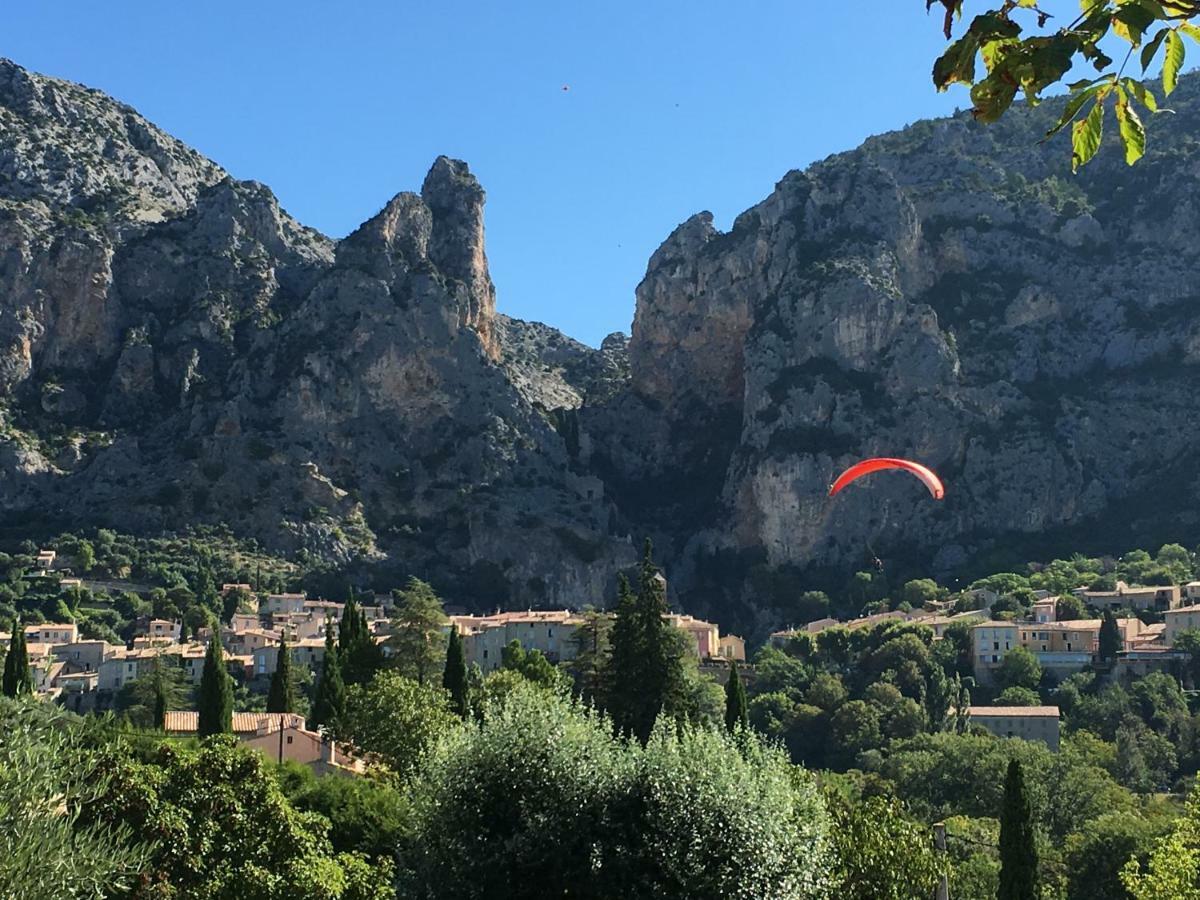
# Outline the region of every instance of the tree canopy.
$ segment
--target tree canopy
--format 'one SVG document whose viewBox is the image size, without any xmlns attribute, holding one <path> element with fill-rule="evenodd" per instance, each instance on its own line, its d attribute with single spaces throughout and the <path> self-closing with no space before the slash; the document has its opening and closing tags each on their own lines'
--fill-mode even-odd
<svg viewBox="0 0 1200 900">
<path fill-rule="evenodd" d="M 955 39 L 955 19 L 963 19 L 965 0 L 925 0 L 926 9 L 939 4 L 944 10 L 943 34 L 951 43 L 934 64 L 932 78 L 939 91 L 957 83 L 969 86 L 975 119 L 991 123 L 1003 117 L 1020 91 L 1031 105 L 1037 105 L 1047 91 L 1064 82 L 1076 68 L 1092 73 L 1066 84 L 1070 93 L 1061 115 L 1046 137 L 1071 125 L 1073 171 L 1090 161 L 1100 147 L 1105 111 L 1111 106 L 1128 164 L 1135 164 L 1146 151 L 1146 129 L 1139 112 L 1154 114 L 1160 109 L 1155 92 L 1131 76 L 1161 62 L 1161 86 L 1164 99 L 1174 91 L 1184 64 L 1186 49 L 1184 37 L 1200 41 L 1200 28 L 1192 22 L 1200 13 L 1200 4 L 1191 0 L 1087 0 L 1073 19 L 1059 19 L 1042 9 L 1035 0 L 1005 0 L 1000 6 L 979 11 Z M 983 61 L 983 74 L 977 70 L 977 60 Z M 1127 74 L 1131 62 L 1139 68 Z"/>
</svg>

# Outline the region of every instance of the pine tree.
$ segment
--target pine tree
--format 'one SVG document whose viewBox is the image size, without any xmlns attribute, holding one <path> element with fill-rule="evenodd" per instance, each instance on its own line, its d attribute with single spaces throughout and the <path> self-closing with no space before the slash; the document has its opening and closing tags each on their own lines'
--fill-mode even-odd
<svg viewBox="0 0 1200 900">
<path fill-rule="evenodd" d="M 1003 805 L 1001 812 L 999 845 L 1001 867 L 999 875 L 998 900 L 1033 900 L 1039 896 L 1038 877 L 1038 861 L 1034 841 L 1034 832 L 1031 808 L 1020 763 L 1011 759 L 1006 775 Z"/>
<path fill-rule="evenodd" d="M 445 669 L 443 675 L 443 687 L 450 693 L 452 709 L 462 717 L 466 717 L 469 709 L 467 683 L 467 669 L 463 642 L 456 627 L 451 626 L 448 640 Z"/>
<path fill-rule="evenodd" d="M 736 661 L 731 661 L 731 670 L 730 677 L 725 690 L 725 723 L 728 730 L 732 732 L 749 727 L 747 701 L 745 689 L 740 677 Z"/>
<path fill-rule="evenodd" d="M 219 634 L 219 628 L 214 627 L 212 637 L 206 654 L 198 696 L 198 736 L 203 737 L 214 734 L 230 733 L 232 729 L 232 712 L 233 702 L 231 677 L 226 669 Z"/>
<path fill-rule="evenodd" d="M 388 641 L 392 651 L 391 657 L 397 672 L 422 684 L 430 684 L 444 668 L 443 652 L 447 646 L 440 635 L 447 621 L 440 598 L 429 584 L 411 577 L 403 590 L 393 592 L 396 602 L 392 615 L 390 635 Z"/>
<path fill-rule="evenodd" d="M 574 679 L 576 689 L 585 702 L 603 710 L 608 708 L 606 685 L 607 664 L 611 650 L 610 635 L 613 623 L 610 616 L 594 609 L 586 609 L 583 613 L 583 623 L 577 627 L 571 638 L 574 652 L 566 667 Z"/>
<path fill-rule="evenodd" d="M 345 686 L 342 678 L 339 654 L 333 639 L 332 621 L 328 621 L 326 627 L 325 649 L 321 671 L 309 724 L 314 727 L 323 726 L 330 731 L 334 730 L 345 706 Z"/>
<path fill-rule="evenodd" d="M 18 619 L 14 619 L 9 649 L 5 661 L 2 684 L 2 692 L 4 696 L 12 697 L 33 693 L 33 681 L 29 663 L 23 623 Z"/>
<path fill-rule="evenodd" d="M 285 639 L 281 639 L 277 657 L 277 664 L 270 683 L 266 708 L 267 712 L 274 713 L 290 713 L 295 711 L 296 702 L 294 681 L 292 676 L 290 651 Z"/>
<path fill-rule="evenodd" d="M 1111 661 L 1122 648 L 1123 642 L 1116 619 L 1111 610 L 1106 610 L 1102 617 L 1099 639 L 1099 646 L 1098 650 L 1100 659 L 1104 661 Z"/>
</svg>

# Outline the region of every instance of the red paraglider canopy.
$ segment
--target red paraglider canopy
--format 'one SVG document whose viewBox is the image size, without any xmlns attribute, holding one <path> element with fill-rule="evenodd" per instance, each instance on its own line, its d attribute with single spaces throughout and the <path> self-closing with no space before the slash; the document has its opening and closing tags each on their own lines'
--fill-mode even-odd
<svg viewBox="0 0 1200 900">
<path fill-rule="evenodd" d="M 853 465 L 839 476 L 830 488 L 829 496 L 834 496 L 850 483 L 863 476 L 878 471 L 892 469 L 899 469 L 907 471 L 919 478 L 925 485 L 934 499 L 941 500 L 944 496 L 944 486 L 936 474 L 928 468 L 916 462 L 897 458 L 871 458 Z"/>
</svg>

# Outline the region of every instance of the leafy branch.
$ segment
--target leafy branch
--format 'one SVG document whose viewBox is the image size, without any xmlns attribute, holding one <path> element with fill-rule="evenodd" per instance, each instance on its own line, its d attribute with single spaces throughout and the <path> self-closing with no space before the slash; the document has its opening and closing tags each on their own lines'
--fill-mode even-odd
<svg viewBox="0 0 1200 900">
<path fill-rule="evenodd" d="M 1049 138 L 1071 125 L 1073 172 L 1092 159 L 1100 146 L 1106 107 L 1112 105 L 1128 165 L 1136 163 L 1146 152 L 1146 128 L 1137 108 L 1153 114 L 1162 111 L 1154 92 L 1123 72 L 1136 49 L 1143 74 L 1160 56 L 1162 93 L 1167 97 L 1175 90 L 1185 59 L 1184 35 L 1200 43 L 1200 27 L 1191 21 L 1200 16 L 1200 0 L 1081 0 L 1081 12 L 1074 20 L 1059 28 L 1051 27 L 1053 17 L 1033 0 L 1004 0 L 1001 6 L 975 16 L 961 36 L 954 40 L 955 23 L 962 20 L 964 0 L 925 0 L 927 11 L 937 4 L 944 9 L 943 31 L 951 43 L 933 65 L 933 82 L 940 92 L 955 84 L 969 85 L 975 119 L 991 124 L 1001 118 L 1021 91 L 1029 105 L 1037 105 L 1046 90 L 1063 81 L 1077 64 L 1091 65 L 1099 76 L 1071 82 L 1064 113 L 1045 137 Z M 1130 45 L 1119 68 L 1101 46 L 1111 38 Z M 983 76 L 977 74 L 977 61 L 983 60 Z"/>
</svg>

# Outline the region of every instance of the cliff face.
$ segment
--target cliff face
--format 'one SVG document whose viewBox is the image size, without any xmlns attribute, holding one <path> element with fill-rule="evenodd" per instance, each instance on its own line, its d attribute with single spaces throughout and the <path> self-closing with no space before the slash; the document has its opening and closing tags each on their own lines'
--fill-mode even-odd
<svg viewBox="0 0 1200 900">
<path fill-rule="evenodd" d="M 463 162 L 438 158 L 418 194 L 401 193 L 346 239 L 336 243 L 293 221 L 263 185 L 238 182 L 128 109 L 93 92 L 0 63 L 0 419 L 0 503 L 6 523 L 27 528 L 106 523 L 133 530 L 176 529 L 193 522 L 224 522 L 279 549 L 427 574 L 469 603 L 566 603 L 604 595 L 617 568 L 633 559 L 627 536 L 610 534 L 611 511 L 600 484 L 572 470 L 549 410 L 574 402 L 603 374 L 604 355 L 572 342 L 559 397 L 540 363 L 522 381 L 502 359 L 501 334 L 533 326 L 498 322 L 484 246 L 483 190 Z"/>
<path fill-rule="evenodd" d="M 345 240 L 332 241 L 292 220 L 265 186 L 237 180 L 104 95 L 0 63 L 0 517 L 14 528 L 107 524 L 146 532 L 220 521 L 277 549 L 434 578 L 454 599 L 473 605 L 597 603 L 633 555 L 631 536 L 653 535 L 683 602 L 719 616 L 727 603 L 785 607 L 794 583 L 771 578 L 817 566 L 852 571 L 870 554 L 951 569 L 1013 536 L 1099 522 L 1131 546 L 1165 519 L 1193 528 L 1200 472 L 1189 449 L 1199 420 L 1200 322 L 1190 288 L 1200 181 L 1189 135 L 1200 119 L 1197 82 L 1186 79 L 1149 155 L 1131 171 L 1111 152 L 1071 179 L 1062 145 L 1036 145 L 1054 110 L 1017 110 L 1007 122 L 984 129 L 962 117 L 918 124 L 788 176 L 723 234 L 703 212 L 682 224 L 653 256 L 639 289 L 631 339 L 614 334 L 596 351 L 543 326 L 499 316 L 484 249 L 483 191 L 464 163 L 439 157 L 418 193 L 400 193 Z M 948 497 L 935 504 L 911 478 L 879 476 L 827 501 L 826 486 L 853 459 L 878 454 L 916 456 L 943 474 Z"/>
<path fill-rule="evenodd" d="M 851 569 L 872 556 L 925 560 L 944 572 L 1005 540 L 1081 525 L 1110 539 L 1109 549 L 1133 545 L 1170 523 L 1185 540 L 1196 525 L 1198 474 L 1191 443 L 1199 421 L 1200 316 L 1188 272 L 1196 263 L 1197 169 L 1190 136 L 1200 119 L 1194 79 L 1172 98 L 1177 117 L 1154 130 L 1155 150 L 1131 171 L 1113 149 L 1073 179 L 1063 145 L 1037 146 L 1057 110 L 1017 110 L 1010 121 L 986 129 L 963 117 L 919 124 L 785 177 L 766 200 L 739 216 L 729 233 L 718 233 L 705 213 L 682 224 L 653 257 L 639 294 L 630 349 L 632 388 L 643 415 L 653 415 L 664 435 L 635 452 L 611 410 L 595 411 L 596 430 L 608 436 L 599 462 L 647 484 L 682 468 L 696 476 L 649 511 L 663 533 L 671 536 L 699 591 L 705 559 L 719 555 L 775 571 L 821 564 Z M 871 455 L 913 456 L 938 469 L 947 483 L 946 501 L 934 504 L 913 478 L 878 476 L 830 501 L 824 494 L 837 473 L 853 461 Z M 670 524 L 691 501 L 693 529 L 671 535 Z"/>
</svg>

